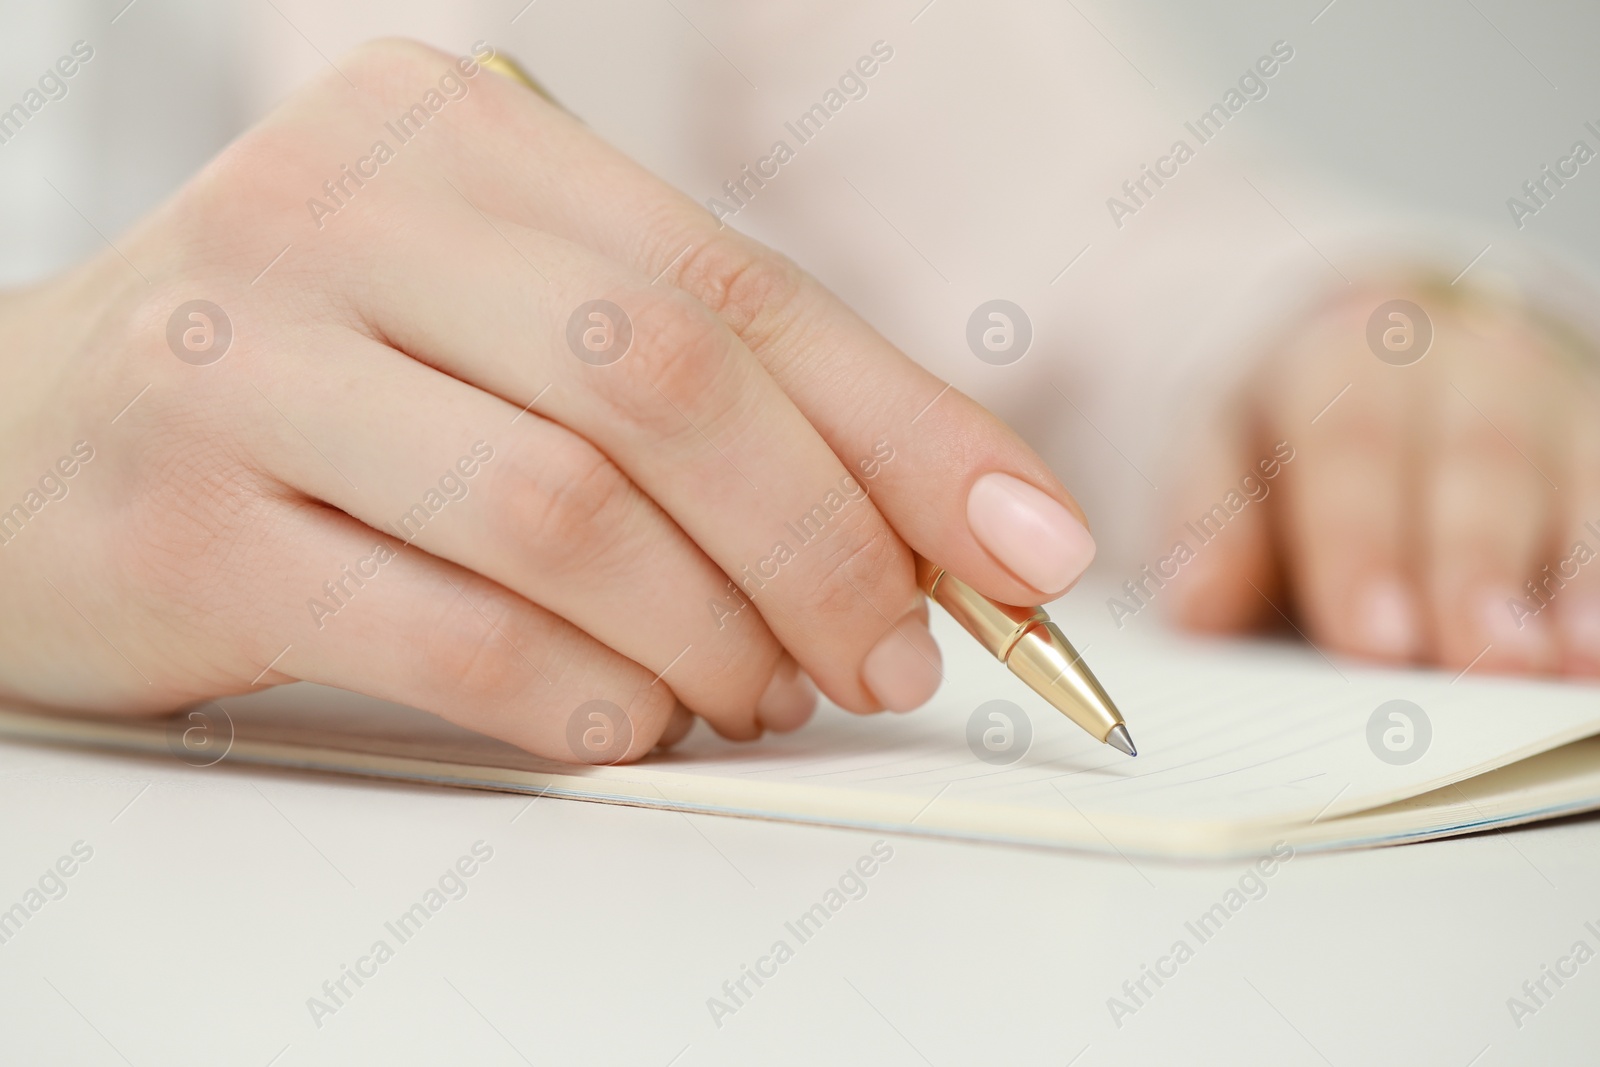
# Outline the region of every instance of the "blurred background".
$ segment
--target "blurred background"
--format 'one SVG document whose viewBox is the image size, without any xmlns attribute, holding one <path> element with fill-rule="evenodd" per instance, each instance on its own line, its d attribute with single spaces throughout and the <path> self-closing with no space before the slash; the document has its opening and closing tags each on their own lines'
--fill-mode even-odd
<svg viewBox="0 0 1600 1067">
<path fill-rule="evenodd" d="M 0 285 L 20 285 L 62 269 L 104 247 L 288 94 L 367 38 L 404 34 L 460 55 L 479 39 L 524 63 L 571 111 L 697 201 L 705 202 L 784 139 L 795 155 L 729 223 L 791 254 L 917 359 L 1008 419 L 1045 452 L 1094 517 L 1106 562 L 1142 551 L 1182 417 L 1252 360 L 1276 322 L 1384 260 L 1425 262 L 1442 275 L 1529 286 L 1553 261 L 1580 278 L 1600 262 L 1600 161 L 1586 166 L 1535 216 L 1515 222 L 1506 202 L 1581 139 L 1600 151 L 1600 77 L 1593 59 L 1600 9 L 1585 3 L 1454 0 L 1388 5 L 1365 0 L 1184 4 L 1176 0 L 964 3 L 953 0 L 736 4 L 697 0 L 499 0 L 485 2 L 257 0 L 5 0 L 0 6 L 0 109 L 14 105 L 80 40 L 94 55 L 0 146 Z M 996 297 L 1017 303 L 1032 320 L 1034 339 L 1025 358 L 1003 367 L 976 360 L 964 338 L 973 308 Z M 785 129 L 880 41 L 893 57 L 804 145 Z M 1207 144 L 1185 129 L 1275 49 L 1292 54 Z M 1117 218 L 1107 204 L 1182 137 L 1196 153 L 1133 213 Z"/>
</svg>

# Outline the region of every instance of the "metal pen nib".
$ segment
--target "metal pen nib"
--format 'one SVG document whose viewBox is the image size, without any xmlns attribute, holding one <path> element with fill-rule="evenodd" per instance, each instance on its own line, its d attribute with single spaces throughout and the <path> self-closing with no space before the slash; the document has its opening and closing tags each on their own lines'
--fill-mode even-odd
<svg viewBox="0 0 1600 1067">
<path fill-rule="evenodd" d="M 924 593 L 941 606 L 991 653 L 1040 696 L 1091 735 L 1132 757 L 1137 753 L 1118 709 L 1074 648 L 1042 609 L 1004 605 L 985 597 L 947 573 L 941 567 L 919 558 L 917 562 L 918 583 Z"/>
</svg>

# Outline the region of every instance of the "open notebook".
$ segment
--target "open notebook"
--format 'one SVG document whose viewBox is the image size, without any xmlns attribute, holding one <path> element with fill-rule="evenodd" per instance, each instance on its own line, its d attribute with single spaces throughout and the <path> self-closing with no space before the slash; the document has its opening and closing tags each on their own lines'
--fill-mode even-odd
<svg viewBox="0 0 1600 1067">
<path fill-rule="evenodd" d="M 1141 754 L 1133 760 L 1090 739 L 1007 673 L 935 607 L 935 632 L 945 653 L 945 684 L 929 706 L 910 715 L 851 716 L 826 705 L 803 731 L 750 744 L 724 743 L 701 725 L 672 753 L 626 767 L 585 767 L 547 762 L 406 708 L 320 687 L 294 685 L 223 701 L 235 735 L 218 771 L 236 761 L 708 813 L 1148 856 L 1219 857 L 1260 853 L 1281 840 L 1303 850 L 1401 843 L 1600 808 L 1600 687 L 1368 668 L 1285 642 L 1202 642 L 1165 632 L 1147 612 L 1114 625 L 1101 590 L 1081 589 L 1051 609 L 1125 714 Z M 167 753 L 166 722 L 70 719 L 0 711 L 0 737 Z M 979 707 L 999 699 L 1019 707 L 1027 725 L 992 718 Z M 1402 719 L 1373 713 L 1394 699 L 1411 702 Z"/>
</svg>

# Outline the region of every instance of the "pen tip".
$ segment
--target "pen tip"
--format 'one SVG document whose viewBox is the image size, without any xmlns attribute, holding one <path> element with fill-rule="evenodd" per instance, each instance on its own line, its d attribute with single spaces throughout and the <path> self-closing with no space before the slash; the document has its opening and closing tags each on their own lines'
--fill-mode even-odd
<svg viewBox="0 0 1600 1067">
<path fill-rule="evenodd" d="M 1131 757 L 1137 757 L 1137 751 L 1124 724 L 1116 724 L 1109 732 L 1105 740 L 1109 744 Z"/>
</svg>

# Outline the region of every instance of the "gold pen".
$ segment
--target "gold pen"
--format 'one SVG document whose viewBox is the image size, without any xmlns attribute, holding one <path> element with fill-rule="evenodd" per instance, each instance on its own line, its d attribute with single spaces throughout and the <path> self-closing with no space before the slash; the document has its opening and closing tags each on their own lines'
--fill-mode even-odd
<svg viewBox="0 0 1600 1067">
<path fill-rule="evenodd" d="M 949 574 L 942 567 L 917 557 L 917 582 L 923 593 L 943 608 L 1017 677 L 1089 734 L 1131 756 L 1138 754 L 1119 711 L 1070 643 L 1041 607 L 1013 607 L 991 600 Z"/>
</svg>

